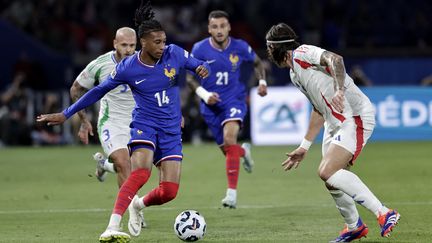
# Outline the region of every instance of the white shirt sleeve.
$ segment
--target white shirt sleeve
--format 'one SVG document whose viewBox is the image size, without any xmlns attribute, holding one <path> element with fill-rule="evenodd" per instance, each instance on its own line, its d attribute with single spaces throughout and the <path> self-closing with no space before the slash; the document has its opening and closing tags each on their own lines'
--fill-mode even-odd
<svg viewBox="0 0 432 243">
<path fill-rule="evenodd" d="M 99 68 L 97 64 L 96 65 L 96 60 L 91 61 L 78 76 L 76 79 L 77 82 L 83 87 L 87 89 L 90 89 L 94 87 L 95 85 L 95 80 L 96 72 L 97 72 Z"/>
<path fill-rule="evenodd" d="M 320 61 L 322 53 L 326 50 L 324 49 L 310 45 L 301 45 L 301 46 L 297 48 L 294 52 L 294 58 L 305 62 L 314 65 L 320 65 Z"/>
</svg>

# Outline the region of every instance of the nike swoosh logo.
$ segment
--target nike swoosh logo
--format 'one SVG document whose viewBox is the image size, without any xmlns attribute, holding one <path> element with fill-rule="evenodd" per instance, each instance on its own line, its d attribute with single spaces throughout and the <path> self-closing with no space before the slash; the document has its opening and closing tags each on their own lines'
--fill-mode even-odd
<svg viewBox="0 0 432 243">
<path fill-rule="evenodd" d="M 217 60 L 215 59 L 211 59 L 213 60 L 207 60 L 206 62 L 209 64 L 213 63 Z"/>
<path fill-rule="evenodd" d="M 135 81 L 135 84 L 137 85 L 145 81 L 147 79 L 141 79 L 143 80 Z"/>
</svg>

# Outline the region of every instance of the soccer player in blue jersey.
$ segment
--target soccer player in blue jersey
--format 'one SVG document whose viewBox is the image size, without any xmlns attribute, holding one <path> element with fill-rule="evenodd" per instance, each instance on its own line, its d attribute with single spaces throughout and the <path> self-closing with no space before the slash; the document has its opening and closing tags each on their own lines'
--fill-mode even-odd
<svg viewBox="0 0 432 243">
<path fill-rule="evenodd" d="M 216 140 L 217 143 L 226 157 L 226 171 L 228 182 L 228 187 L 225 198 L 221 200 L 224 207 L 235 208 L 237 203 L 237 188 L 239 173 L 240 158 L 243 157 L 243 166 L 248 173 L 252 172 L 253 162 L 250 151 L 250 144 L 245 143 L 241 146 L 237 144 L 237 138 L 244 118 L 247 112 L 246 95 L 246 90 L 244 85 L 239 81 L 240 71 L 240 67 L 243 62 L 253 62 L 255 74 L 259 82 L 258 93 L 261 97 L 267 95 L 267 87 L 264 68 L 260 59 L 246 42 L 240 39 L 236 39 L 229 36 L 230 28 L 229 17 L 227 13 L 219 10 L 215 10 L 210 13 L 208 19 L 208 31 L 211 36 L 194 44 L 192 51 L 193 56 L 199 59 L 204 60 L 209 64 L 212 70 L 212 74 L 208 77 L 200 80 L 199 84 L 194 76 L 188 73 L 187 81 L 190 88 L 195 91 L 202 100 L 201 105 L 201 113 Z"/>
<path fill-rule="evenodd" d="M 39 115 L 37 121 L 46 122 L 50 125 L 61 124 L 75 113 L 92 104 L 101 98 L 108 92 L 119 85 L 126 84 L 131 88 L 136 104 L 130 126 L 131 130 L 131 139 L 128 145 L 131 155 L 131 174 L 121 187 L 107 228 L 99 238 L 100 242 L 128 242 L 130 238 L 129 234 L 120 231 L 120 225 L 122 216 L 131 202 L 136 213 L 131 213 L 128 227 L 131 234 L 135 236 L 139 235 L 141 228 L 139 213 L 142 208 L 154 205 L 160 205 L 175 199 L 178 190 L 181 171 L 182 152 L 181 133 L 181 115 L 178 78 L 179 70 L 185 68 L 195 72 L 199 77 L 206 78 L 210 72 L 208 64 L 191 57 L 187 51 L 175 45 L 166 45 L 166 35 L 160 23 L 154 19 L 154 13 L 149 2 L 145 4 L 141 3 L 140 8 L 136 10 L 135 19 L 142 48 L 138 53 L 126 58 L 118 64 L 111 74 L 106 80 L 90 90 L 75 103 L 60 113 Z M 159 169 L 160 182 L 158 186 L 141 198 L 134 195 L 148 180 L 153 164 Z"/>
</svg>

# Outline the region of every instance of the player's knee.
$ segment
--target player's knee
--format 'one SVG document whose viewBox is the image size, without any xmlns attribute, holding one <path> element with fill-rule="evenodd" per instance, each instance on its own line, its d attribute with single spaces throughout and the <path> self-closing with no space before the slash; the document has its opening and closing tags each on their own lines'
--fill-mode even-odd
<svg viewBox="0 0 432 243">
<path fill-rule="evenodd" d="M 172 200 L 176 197 L 178 191 L 179 185 L 180 184 L 169 182 L 162 182 L 160 186 L 161 186 L 161 190 L 160 197 L 161 201 L 164 203 L 168 202 Z"/>
<path fill-rule="evenodd" d="M 318 170 L 318 175 L 323 181 L 327 181 L 330 176 L 331 176 L 331 172 L 328 167 L 328 166 L 325 165 L 325 162 L 324 165 L 320 166 Z"/>
</svg>

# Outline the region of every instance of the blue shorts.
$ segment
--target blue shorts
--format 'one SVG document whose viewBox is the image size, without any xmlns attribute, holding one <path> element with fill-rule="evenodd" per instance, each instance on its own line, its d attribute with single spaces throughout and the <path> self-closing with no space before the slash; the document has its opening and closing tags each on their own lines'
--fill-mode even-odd
<svg viewBox="0 0 432 243">
<path fill-rule="evenodd" d="M 239 121 L 241 125 L 247 112 L 247 104 L 243 101 L 237 100 L 226 104 L 221 108 L 209 108 L 209 106 L 205 106 L 205 107 L 201 109 L 202 115 L 205 121 L 212 133 L 215 138 L 217 144 L 222 146 L 223 142 L 223 127 L 226 122 L 233 121 Z"/>
<path fill-rule="evenodd" d="M 144 129 L 131 128 L 131 138 L 128 144 L 128 147 L 131 155 L 137 148 L 145 148 L 154 151 L 153 165 L 157 165 L 162 161 L 169 160 L 182 161 L 182 145 L 181 134 L 173 134 L 169 133 L 149 127 L 147 127 Z"/>
</svg>

